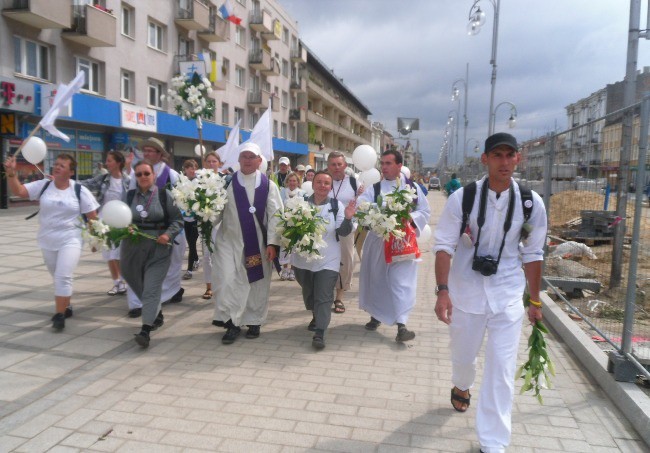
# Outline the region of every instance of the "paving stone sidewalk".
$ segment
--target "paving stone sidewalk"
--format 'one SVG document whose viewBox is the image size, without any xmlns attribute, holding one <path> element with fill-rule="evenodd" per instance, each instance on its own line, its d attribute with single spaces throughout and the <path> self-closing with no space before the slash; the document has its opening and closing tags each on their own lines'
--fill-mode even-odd
<svg viewBox="0 0 650 453">
<path fill-rule="evenodd" d="M 223 330 L 210 326 L 213 302 L 200 299 L 204 289 L 200 272 L 183 286 L 187 289 L 182 303 L 165 306 L 165 326 L 153 333 L 150 349 L 142 350 L 132 341 L 140 321 L 128 318 L 125 297 L 105 295 L 111 284 L 101 255 L 84 251 L 74 283 L 74 314 L 61 334 L 52 332 L 50 318 L 53 311 L 52 283 L 35 242 L 37 219 L 22 220 L 35 209 L 22 207 L 0 212 L 0 452 L 156 451 L 161 452 L 227 451 L 288 452 L 327 451 L 356 452 L 479 451 L 474 430 L 475 407 L 481 392 L 474 388 L 472 405 L 466 414 L 456 413 L 449 404 L 450 374 L 447 328 L 434 317 L 434 259 L 427 251 L 419 268 L 418 303 L 408 326 L 418 333 L 414 341 L 404 345 L 395 342 L 396 327 L 381 326 L 373 333 L 362 328 L 369 317 L 356 306 L 357 280 L 346 300 L 347 312 L 333 315 L 324 350 L 317 352 L 311 348 L 311 333 L 306 328 L 311 317 L 302 304 L 298 284 L 273 278 L 268 322 L 257 340 L 240 337 L 232 346 L 221 345 Z M 515 396 L 511 452 L 574 451 L 578 452 L 649 451 L 639 436 L 561 341 L 552 336 L 548 340 L 557 370 L 554 389 L 544 391 L 545 405 L 540 407 L 532 396 Z M 433 228 L 445 200 L 441 193 L 430 193 Z M 525 342 L 531 330 L 524 326 L 519 361 L 525 361 Z"/>
</svg>

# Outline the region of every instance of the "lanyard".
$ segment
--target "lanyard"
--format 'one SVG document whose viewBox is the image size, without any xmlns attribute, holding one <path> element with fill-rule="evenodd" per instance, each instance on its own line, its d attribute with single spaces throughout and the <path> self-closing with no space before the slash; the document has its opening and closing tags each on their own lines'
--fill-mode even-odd
<svg viewBox="0 0 650 453">
<path fill-rule="evenodd" d="M 488 187 L 489 180 L 487 177 L 482 185 L 479 212 L 477 219 L 478 228 L 477 239 L 475 243 L 474 258 L 477 258 L 480 237 L 482 228 L 485 222 L 485 217 L 487 202 Z M 515 194 L 512 182 L 509 189 L 509 204 L 505 222 L 504 223 L 504 232 L 497 259 L 497 266 L 500 261 L 503 249 L 504 249 L 506 236 L 511 226 L 514 210 Z"/>
</svg>

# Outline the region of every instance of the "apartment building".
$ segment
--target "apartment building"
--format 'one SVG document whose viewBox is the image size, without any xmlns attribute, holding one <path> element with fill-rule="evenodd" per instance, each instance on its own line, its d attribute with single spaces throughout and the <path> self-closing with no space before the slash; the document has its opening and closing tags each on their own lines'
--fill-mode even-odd
<svg viewBox="0 0 650 453">
<path fill-rule="evenodd" d="M 86 82 L 80 94 L 75 95 L 70 110 L 60 113 L 56 126 L 72 138 L 68 143 L 41 131 L 37 134 L 47 142 L 50 151 L 44 164 L 46 169 L 60 151 L 74 153 L 79 163 L 77 178 L 82 179 L 90 176 L 96 163 L 102 162 L 106 150 L 136 148 L 142 139 L 152 136 L 162 139 L 173 154 L 175 168 L 179 168 L 184 159 L 193 157 L 198 136 L 196 122 L 182 120 L 163 97 L 172 78 L 180 72 L 180 62 L 192 61 L 200 65 L 199 57 L 206 54 L 211 62 L 205 69 L 212 72 L 215 117 L 204 120 L 202 130 L 207 149 L 215 149 L 224 144 L 231 128 L 241 119 L 241 141 L 246 140 L 261 114 L 271 105 L 275 157 L 288 156 L 294 161 L 308 154 L 307 144 L 297 142 L 297 128 L 290 123 L 290 111 L 301 94 L 306 96 L 306 86 L 293 86 L 291 77 L 299 73 L 307 62 L 306 50 L 301 47 L 296 23 L 276 0 L 231 0 L 234 15 L 242 19 L 239 25 L 224 19 L 219 9 L 223 0 L 0 0 L 0 42 L 4 43 L 0 57 L 0 110 L 3 153 L 12 152 L 33 129 L 48 108 L 58 84 L 70 82 L 81 70 L 86 73 Z M 19 170 L 23 181 L 36 177 L 35 169 L 27 163 Z"/>
</svg>

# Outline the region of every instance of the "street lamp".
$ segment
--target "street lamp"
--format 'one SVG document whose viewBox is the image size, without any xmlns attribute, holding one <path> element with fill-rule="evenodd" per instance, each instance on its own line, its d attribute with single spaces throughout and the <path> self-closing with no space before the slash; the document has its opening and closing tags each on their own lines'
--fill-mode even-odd
<svg viewBox="0 0 650 453">
<path fill-rule="evenodd" d="M 508 120 L 508 124 L 509 128 L 514 128 L 516 124 L 517 112 L 516 106 L 512 103 L 508 101 L 505 101 L 500 103 L 494 108 L 494 112 L 492 118 L 493 123 L 491 125 L 491 129 L 493 132 L 495 126 L 494 122 L 496 118 L 496 113 L 498 109 L 501 105 L 506 105 L 506 104 L 510 106 L 510 116 Z"/>
<path fill-rule="evenodd" d="M 480 151 L 480 143 L 477 139 L 473 138 L 469 138 L 465 143 L 465 148 L 467 148 L 470 143 L 475 142 L 475 145 L 473 149 L 474 153 L 479 153 Z"/>
<path fill-rule="evenodd" d="M 460 78 L 454 81 L 452 85 L 452 94 L 451 101 L 458 101 L 458 111 L 460 111 L 460 91 L 457 84 L 462 83 L 464 90 L 464 105 L 463 114 L 464 124 L 463 143 L 465 143 L 466 139 L 468 123 L 467 113 L 468 95 L 468 74 L 469 62 L 466 65 L 466 72 L 465 79 Z M 467 152 L 465 147 L 463 150 L 463 156 Z"/>
<path fill-rule="evenodd" d="M 488 127 L 488 137 L 494 133 L 494 121 L 495 109 L 493 109 L 497 74 L 497 53 L 500 0 L 489 0 L 494 9 L 494 15 L 492 39 L 492 47 L 490 63 L 492 65 L 491 86 L 491 90 Z M 467 28 L 469 35 L 475 35 L 479 33 L 481 28 L 485 22 L 485 14 L 481 9 L 479 5 L 481 0 L 475 0 L 469 12 L 468 19 L 469 22 Z"/>
<path fill-rule="evenodd" d="M 452 143 L 452 147 L 455 153 L 458 154 L 458 114 L 457 110 L 449 110 L 448 115 L 447 126 L 451 128 L 451 135 L 450 140 Z M 454 156 L 454 163 L 455 161 L 457 156 Z"/>
</svg>

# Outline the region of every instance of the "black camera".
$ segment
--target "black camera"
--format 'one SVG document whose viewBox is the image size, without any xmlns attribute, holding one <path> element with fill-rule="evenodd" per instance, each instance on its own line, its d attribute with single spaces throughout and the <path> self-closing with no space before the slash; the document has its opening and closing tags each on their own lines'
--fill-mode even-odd
<svg viewBox="0 0 650 453">
<path fill-rule="evenodd" d="M 480 272 L 484 276 L 489 276 L 493 275 L 497 273 L 499 261 L 490 256 L 474 256 L 472 264 L 472 270 Z"/>
</svg>

